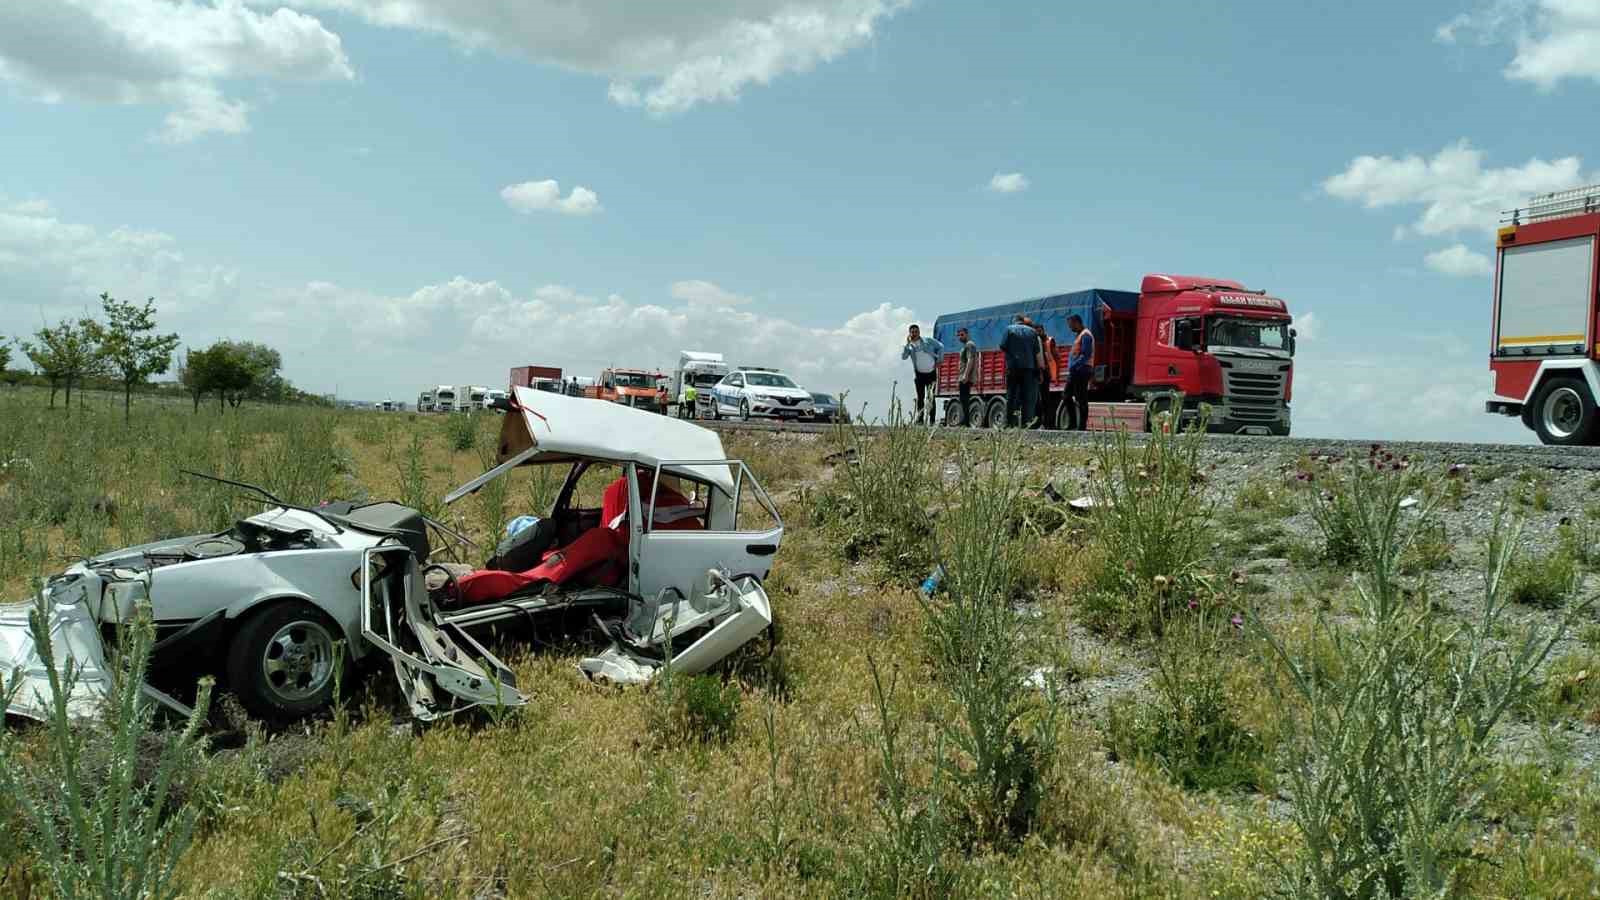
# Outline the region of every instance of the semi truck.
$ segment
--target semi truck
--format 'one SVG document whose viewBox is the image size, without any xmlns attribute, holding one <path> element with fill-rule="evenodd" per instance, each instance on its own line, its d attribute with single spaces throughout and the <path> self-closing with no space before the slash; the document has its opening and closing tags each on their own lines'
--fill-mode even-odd
<svg viewBox="0 0 1600 900">
<path fill-rule="evenodd" d="M 1518 417 L 1544 444 L 1570 446 L 1600 444 L 1600 336 L 1597 332 L 1596 244 L 1600 239 L 1600 184 L 1532 197 L 1527 206 L 1504 213 L 1497 233 L 1489 360 L 1492 382 L 1486 412 Z"/>
<path fill-rule="evenodd" d="M 671 404 L 680 407 L 686 404 L 686 389 L 692 385 L 696 390 L 694 409 L 686 411 L 685 416 L 692 418 L 711 418 L 713 407 L 712 389 L 728 373 L 729 369 L 720 353 L 686 350 L 681 352 L 679 361 L 668 388 Z"/>
<path fill-rule="evenodd" d="M 419 393 L 417 404 L 417 412 L 433 412 L 435 409 L 435 395 L 433 390 L 425 390 Z"/>
<path fill-rule="evenodd" d="M 1066 422 L 1065 395 L 1068 355 L 1074 339 L 1067 321 L 1079 315 L 1094 338 L 1088 428 L 1150 430 L 1153 416 L 1181 403 L 1180 420 L 1193 420 L 1201 403 L 1211 406 L 1206 428 L 1219 433 L 1289 435 L 1295 331 L 1286 301 L 1226 279 L 1151 273 L 1143 278 L 1139 292 L 1091 289 L 943 315 L 935 321 L 934 336 L 946 349 L 938 367 L 936 389 L 946 426 L 1001 427 L 1006 423 L 1006 365 L 999 344 L 1005 330 L 1019 314 L 1041 324 L 1056 343 L 1056 377 L 1041 390 L 1037 422 L 1043 427 L 1062 427 Z M 955 333 L 965 326 L 980 352 L 979 376 L 965 407 L 959 399 L 959 343 Z"/>
<path fill-rule="evenodd" d="M 453 385 L 437 385 L 433 391 L 434 399 L 434 410 L 441 413 L 452 413 L 458 410 L 457 402 L 456 389 Z"/>
<path fill-rule="evenodd" d="M 510 371 L 509 385 L 513 388 L 521 386 L 558 393 L 563 393 L 562 379 L 563 375 L 561 367 L 533 365 L 512 367 Z"/>
</svg>

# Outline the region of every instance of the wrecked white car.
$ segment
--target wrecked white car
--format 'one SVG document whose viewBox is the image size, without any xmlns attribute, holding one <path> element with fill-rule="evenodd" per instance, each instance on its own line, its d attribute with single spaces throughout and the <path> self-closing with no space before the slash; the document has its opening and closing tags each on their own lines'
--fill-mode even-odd
<svg viewBox="0 0 1600 900">
<path fill-rule="evenodd" d="M 447 496 L 450 504 L 522 466 L 560 466 L 566 475 L 549 515 L 507 540 L 481 569 L 434 560 L 436 547 L 471 545 L 452 529 L 408 507 L 390 502 L 295 507 L 259 491 L 270 507 L 221 533 L 174 539 L 106 553 L 74 565 L 45 584 L 51 642 L 58 665 L 71 658 L 80 673 L 71 710 L 92 716 L 112 677 L 104 649 L 141 603 L 148 603 L 158 633 L 151 668 L 180 663 L 214 671 L 255 715 L 281 721 L 312 714 L 332 703 L 338 666 L 374 662 L 393 671 L 414 717 L 426 721 L 481 704 L 524 704 L 513 673 L 485 645 L 491 630 L 530 634 L 537 644 L 583 631 L 602 636 L 603 651 L 579 663 L 589 677 L 620 683 L 646 682 L 665 664 L 691 674 L 711 667 L 770 628 L 773 618 L 762 583 L 769 571 L 784 530 L 773 502 L 742 462 L 725 458 L 719 436 L 694 424 L 612 404 L 517 387 L 502 426 L 497 466 Z M 35 601 L 0 606 L 0 671 L 22 682 L 6 713 L 42 718 L 48 681 L 26 621 Z"/>
</svg>

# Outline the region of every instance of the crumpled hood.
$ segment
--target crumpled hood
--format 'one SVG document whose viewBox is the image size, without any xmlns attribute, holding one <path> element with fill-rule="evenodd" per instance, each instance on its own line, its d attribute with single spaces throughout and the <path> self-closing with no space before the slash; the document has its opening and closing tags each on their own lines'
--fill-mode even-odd
<svg viewBox="0 0 1600 900">
<path fill-rule="evenodd" d="M 108 665 L 97 624 L 91 613 L 88 593 L 93 587 L 93 576 L 78 575 L 55 579 L 45 589 L 48 603 L 46 624 L 53 656 L 58 672 L 70 662 L 78 674 L 68 701 L 68 713 L 74 719 L 94 716 L 112 686 L 112 673 Z M 15 679 L 21 681 L 5 713 L 42 721 L 49 715 L 50 701 L 49 676 L 29 625 L 29 614 L 37 608 L 34 600 L 0 605 L 0 669 L 9 688 Z"/>
</svg>

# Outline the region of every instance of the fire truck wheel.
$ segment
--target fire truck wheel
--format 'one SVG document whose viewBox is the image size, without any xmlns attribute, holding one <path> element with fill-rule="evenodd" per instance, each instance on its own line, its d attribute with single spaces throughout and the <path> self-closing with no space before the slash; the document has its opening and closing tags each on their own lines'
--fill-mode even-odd
<svg viewBox="0 0 1600 900">
<path fill-rule="evenodd" d="M 970 398 L 966 410 L 966 426 L 973 428 L 980 428 L 986 426 L 985 413 L 985 402 L 980 398 Z"/>
<path fill-rule="evenodd" d="M 965 411 L 959 399 L 951 399 L 946 401 L 943 413 L 943 425 L 950 427 L 963 427 L 966 423 Z"/>
<path fill-rule="evenodd" d="M 1007 428 L 1006 416 L 1007 418 L 1006 399 L 999 397 L 993 397 L 988 402 L 988 413 L 985 420 L 988 428 Z"/>
<path fill-rule="evenodd" d="M 1596 406 L 1587 384 L 1580 378 L 1563 377 L 1550 380 L 1540 392 L 1536 401 L 1533 419 L 1534 428 L 1543 444 L 1571 446 L 1591 443 L 1596 429 Z"/>
</svg>

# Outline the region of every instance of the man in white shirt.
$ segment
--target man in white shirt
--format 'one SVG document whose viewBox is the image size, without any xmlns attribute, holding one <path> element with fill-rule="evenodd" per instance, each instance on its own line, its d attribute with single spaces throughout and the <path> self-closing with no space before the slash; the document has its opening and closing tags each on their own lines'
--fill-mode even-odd
<svg viewBox="0 0 1600 900">
<path fill-rule="evenodd" d="M 943 344 L 934 338 L 921 338 L 919 326 L 913 323 L 908 330 L 908 335 L 901 359 L 911 359 L 914 367 L 914 379 L 916 390 L 915 413 L 916 421 L 923 422 L 925 410 L 928 424 L 934 424 L 934 410 L 933 395 L 937 378 L 937 367 L 944 354 Z"/>
</svg>

